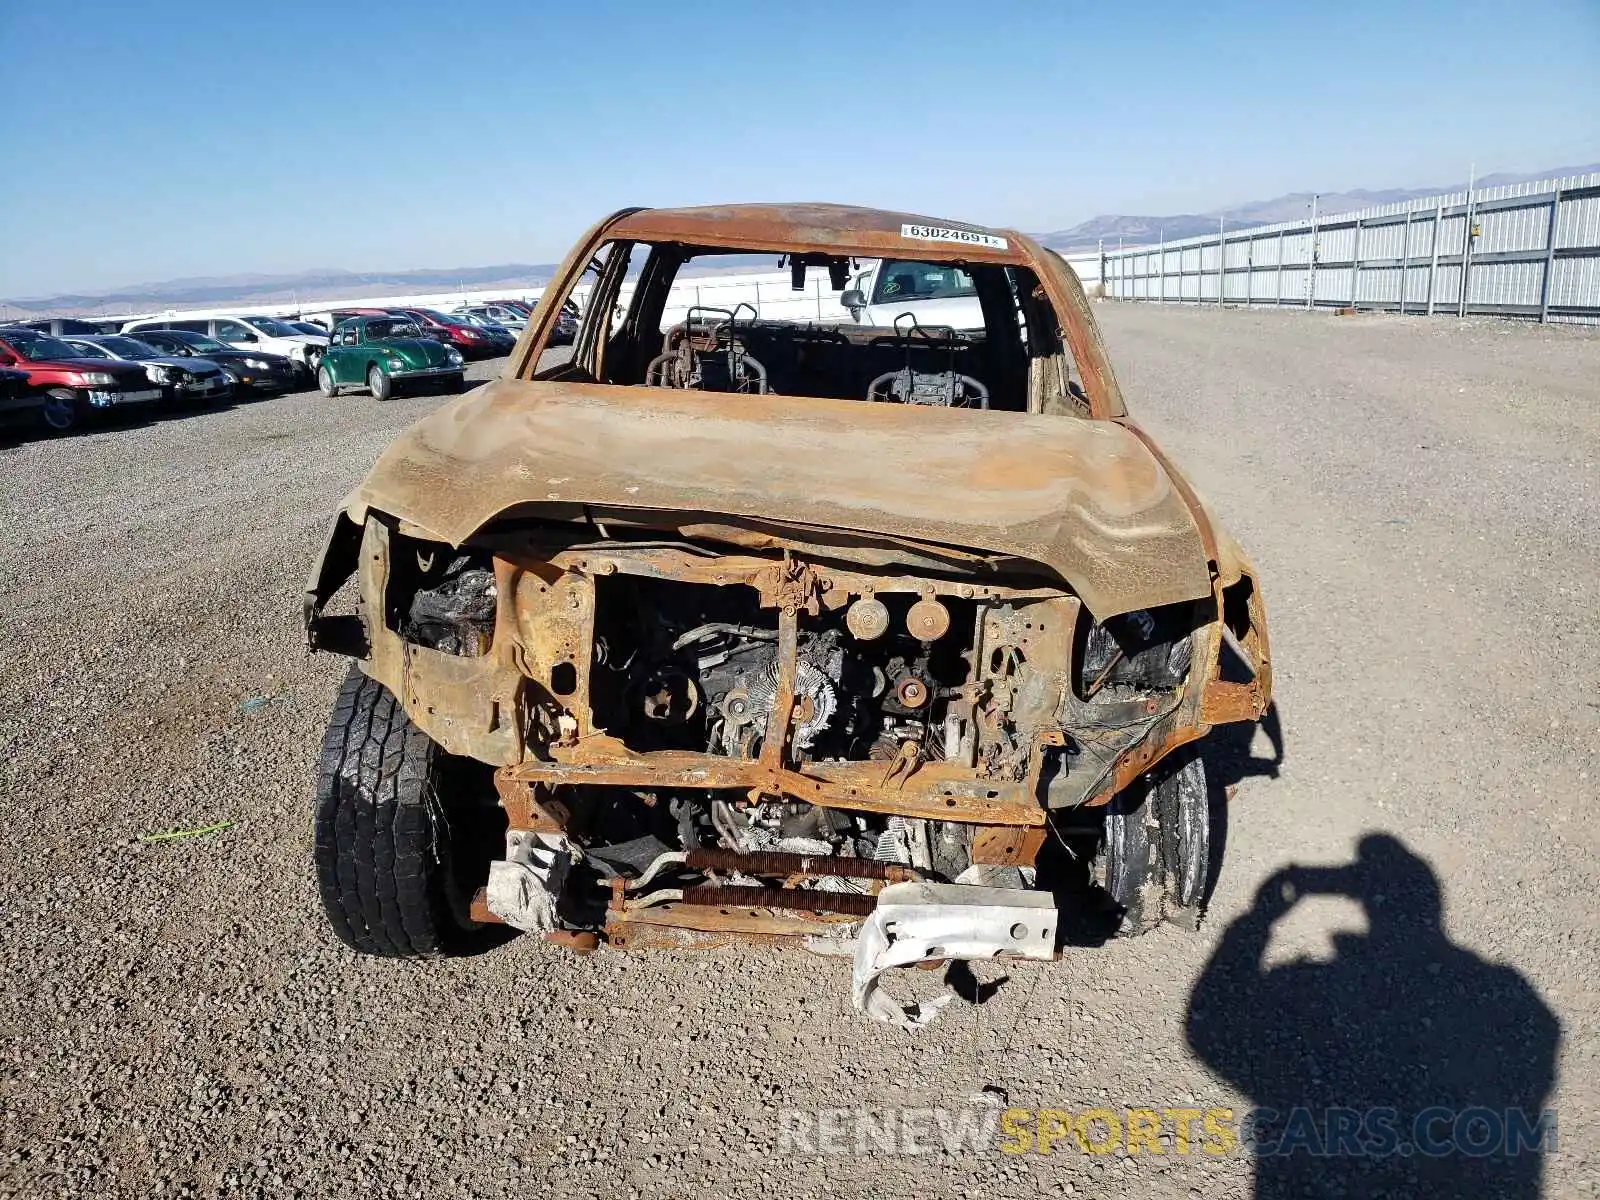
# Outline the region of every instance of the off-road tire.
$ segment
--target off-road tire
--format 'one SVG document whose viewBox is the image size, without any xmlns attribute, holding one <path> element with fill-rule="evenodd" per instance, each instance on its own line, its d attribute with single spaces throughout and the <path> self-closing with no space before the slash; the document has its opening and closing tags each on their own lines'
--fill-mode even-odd
<svg viewBox="0 0 1600 1200">
<path fill-rule="evenodd" d="M 477 847 L 467 831 L 468 815 L 459 801 L 460 774 L 466 769 L 416 727 L 389 691 L 352 665 L 335 701 L 323 745 L 316 788 L 314 855 L 324 913 L 341 941 L 358 952 L 389 957 L 441 956 L 476 952 L 504 938 L 500 929 L 472 922 L 469 913 L 475 863 L 467 860 Z"/>
<path fill-rule="evenodd" d="M 374 399 L 381 402 L 387 401 L 393 393 L 393 383 L 389 376 L 379 367 L 375 365 L 369 369 L 367 380 L 369 389 Z"/>
<path fill-rule="evenodd" d="M 318 369 L 316 378 L 320 392 L 326 398 L 333 398 L 337 392 L 337 387 L 330 369 L 326 364 L 321 364 Z"/>
<path fill-rule="evenodd" d="M 1101 884 L 1122 913 L 1120 935 L 1137 936 L 1168 920 L 1193 928 L 1197 927 L 1206 892 L 1209 868 L 1209 791 L 1204 758 L 1192 748 L 1165 758 L 1156 770 L 1113 799 L 1106 816 L 1103 848 L 1098 865 Z"/>
</svg>

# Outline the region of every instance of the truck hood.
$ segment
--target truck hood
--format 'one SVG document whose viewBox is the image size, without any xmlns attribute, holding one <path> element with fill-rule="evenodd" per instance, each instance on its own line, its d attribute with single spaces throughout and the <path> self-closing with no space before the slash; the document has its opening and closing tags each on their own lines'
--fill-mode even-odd
<svg viewBox="0 0 1600 1200">
<path fill-rule="evenodd" d="M 174 368 L 187 372 L 204 374 L 218 369 L 217 364 L 202 358 L 189 358 L 173 355 L 162 355 L 146 359 L 132 360 L 139 363 Z"/>
<path fill-rule="evenodd" d="M 60 373 L 68 372 L 83 373 L 98 372 L 114 376 L 125 384 L 142 384 L 148 378 L 141 363 L 115 359 L 83 357 L 42 360 L 27 360 L 18 366 L 24 370 Z"/>
<path fill-rule="evenodd" d="M 256 359 L 271 362 L 277 362 L 287 365 L 289 361 L 286 356 L 271 351 L 255 350 L 238 350 L 231 347 L 220 351 L 202 351 L 193 356 L 183 356 L 183 361 L 192 363 L 202 360 L 224 365 L 238 365 L 249 359 Z"/>
<path fill-rule="evenodd" d="M 429 338 L 405 338 L 398 337 L 372 340 L 367 344 L 379 347 L 396 355 L 412 367 L 426 367 L 447 365 L 449 360 L 448 349 L 442 344 Z"/>
<path fill-rule="evenodd" d="M 634 387 L 500 380 L 442 407 L 406 431 L 384 453 L 350 501 L 352 517 L 369 508 L 403 519 L 457 546 L 500 513 L 517 506 L 589 504 L 661 512 L 712 514 L 905 538 L 1027 559 L 1050 569 L 1073 589 L 1096 617 L 1209 596 L 1212 582 L 1198 508 L 1191 508 L 1157 459 L 1134 434 L 1114 423 L 1055 416 L 771 396 L 739 396 Z"/>
</svg>

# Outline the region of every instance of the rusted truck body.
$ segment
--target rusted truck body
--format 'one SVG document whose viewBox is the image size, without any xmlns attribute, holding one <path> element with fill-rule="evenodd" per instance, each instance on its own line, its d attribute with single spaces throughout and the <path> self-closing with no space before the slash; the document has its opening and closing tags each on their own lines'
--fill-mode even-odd
<svg viewBox="0 0 1600 1200">
<path fill-rule="evenodd" d="M 1246 557 L 1127 409 L 1077 277 L 1061 259 L 1018 232 L 830 204 L 621 211 L 594 226 L 562 264 L 499 379 L 436 410 L 395 441 L 348 500 L 307 586 L 307 642 L 357 660 L 330 727 L 318 797 L 318 868 L 331 921 L 351 946 L 381 953 L 446 953 L 503 924 L 582 948 L 714 946 L 732 938 L 787 939 L 854 958 L 857 1005 L 887 1021 L 918 1022 L 875 992 L 883 968 L 927 959 L 1054 954 L 1060 922 L 1039 857 L 1051 840 L 1088 862 L 1131 933 L 1203 901 L 1207 847 L 1204 761 L 1192 745 L 1217 724 L 1257 719 L 1270 701 L 1271 669 L 1261 589 Z M 909 260 L 958 273 L 984 307 L 984 331 L 820 326 L 704 309 L 665 323 L 668 289 L 684 267 L 755 252 L 841 280 L 864 258 Z M 564 301 L 585 278 L 593 285 L 570 361 L 539 370 Z M 355 612 L 334 613 L 333 596 L 354 579 Z"/>
</svg>

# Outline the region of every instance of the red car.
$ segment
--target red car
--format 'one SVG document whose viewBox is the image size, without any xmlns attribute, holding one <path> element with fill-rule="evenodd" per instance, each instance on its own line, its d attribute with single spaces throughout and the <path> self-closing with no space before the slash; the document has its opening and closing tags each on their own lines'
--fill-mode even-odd
<svg viewBox="0 0 1600 1200">
<path fill-rule="evenodd" d="M 160 402 L 163 390 L 150 381 L 141 363 L 87 358 L 59 339 L 23 327 L 13 326 L 0 328 L 0 367 L 10 367 L 26 373 L 30 386 L 46 393 L 42 417 L 53 430 L 64 431 L 74 428 L 95 411 L 128 405 Z"/>
<path fill-rule="evenodd" d="M 505 356 L 515 346 L 515 338 L 496 334 L 489 330 L 475 326 L 459 318 L 435 310 L 422 308 L 398 308 L 389 310 L 396 315 L 403 315 L 418 323 L 425 334 L 455 347 L 469 360 Z"/>
</svg>

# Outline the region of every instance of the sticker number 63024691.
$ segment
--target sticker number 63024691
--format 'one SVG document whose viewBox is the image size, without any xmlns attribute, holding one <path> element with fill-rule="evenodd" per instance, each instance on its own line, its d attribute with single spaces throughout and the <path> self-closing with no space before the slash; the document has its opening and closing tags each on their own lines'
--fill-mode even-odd
<svg viewBox="0 0 1600 1200">
<path fill-rule="evenodd" d="M 993 249 L 1006 250 L 1009 242 L 1004 238 L 989 234 L 954 228 L 905 223 L 901 227 L 901 236 L 909 239 L 950 242 Z"/>
</svg>

